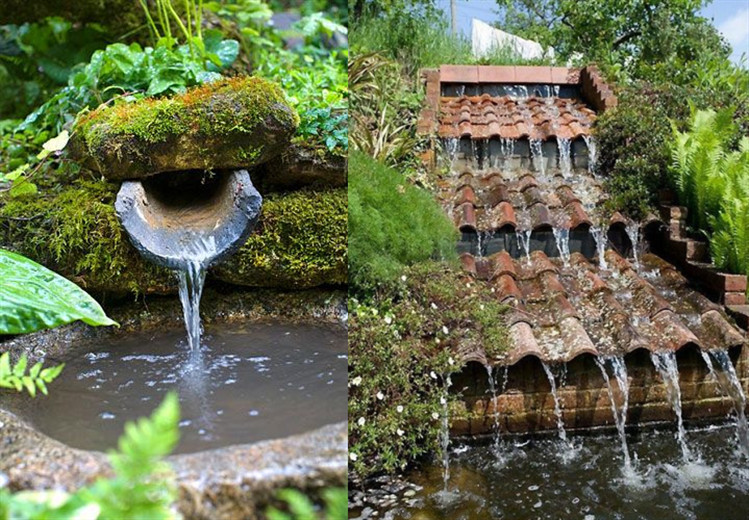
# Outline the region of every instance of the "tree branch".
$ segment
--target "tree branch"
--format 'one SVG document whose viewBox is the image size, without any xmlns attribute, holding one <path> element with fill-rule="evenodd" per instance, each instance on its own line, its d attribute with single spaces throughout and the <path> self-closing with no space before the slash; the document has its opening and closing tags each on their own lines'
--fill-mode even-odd
<svg viewBox="0 0 749 520">
<path fill-rule="evenodd" d="M 632 30 L 622 35 L 616 39 L 613 43 L 613 48 L 615 49 L 626 42 L 635 37 L 641 35 L 641 31 L 638 29 Z"/>
</svg>

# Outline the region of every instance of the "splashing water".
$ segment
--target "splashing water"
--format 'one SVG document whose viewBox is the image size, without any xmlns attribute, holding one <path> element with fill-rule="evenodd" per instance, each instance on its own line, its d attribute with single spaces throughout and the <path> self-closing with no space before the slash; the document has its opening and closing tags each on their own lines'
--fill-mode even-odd
<svg viewBox="0 0 749 520">
<path fill-rule="evenodd" d="M 716 380 L 723 394 L 731 398 L 733 403 L 734 410 L 737 416 L 737 435 L 740 448 L 745 455 L 749 456 L 749 428 L 747 421 L 745 412 L 746 406 L 746 397 L 733 365 L 726 350 L 718 349 L 709 352 L 700 351 L 710 373 Z M 716 372 L 710 357 L 714 358 L 719 368 Z"/>
<path fill-rule="evenodd" d="M 532 160 L 534 167 L 541 177 L 545 177 L 545 162 L 542 149 L 543 141 L 539 139 L 530 139 L 529 141 Z"/>
<path fill-rule="evenodd" d="M 605 249 L 607 238 L 602 227 L 591 227 L 590 232 L 596 244 L 596 248 L 598 253 L 599 265 L 600 269 L 606 270 L 608 267 L 605 257 Z"/>
<path fill-rule="evenodd" d="M 590 173 L 595 174 L 595 170 L 597 158 L 597 152 L 596 143 L 594 137 L 589 135 L 583 135 L 584 143 L 585 141 L 588 151 L 588 170 Z"/>
<path fill-rule="evenodd" d="M 449 446 L 450 442 L 449 429 L 449 418 L 448 395 L 449 388 L 452 384 L 451 377 L 448 373 L 444 379 L 444 392 L 441 401 L 443 407 L 441 437 L 442 458 L 443 468 L 443 490 L 446 494 L 448 490 L 448 484 L 450 476 L 449 457 Z"/>
<path fill-rule="evenodd" d="M 640 226 L 638 222 L 632 221 L 626 225 L 625 229 L 626 233 L 632 244 L 632 248 L 634 261 L 636 270 L 639 270 L 639 260 L 640 236 Z"/>
<path fill-rule="evenodd" d="M 194 261 L 189 263 L 186 269 L 178 272 L 179 286 L 179 295 L 182 306 L 187 333 L 189 347 L 192 352 L 197 352 L 200 348 L 200 340 L 202 329 L 199 312 L 200 302 L 206 274 L 206 269 L 204 264 L 199 261 Z"/>
<path fill-rule="evenodd" d="M 687 444 L 685 431 L 683 423 L 681 401 L 681 394 L 679 384 L 679 378 L 678 367 L 674 352 L 664 352 L 658 353 L 652 352 L 651 357 L 652 361 L 656 369 L 660 375 L 665 385 L 668 399 L 676 415 L 677 421 L 677 439 L 681 449 L 683 458 L 685 462 L 690 462 L 692 455 Z"/>
<path fill-rule="evenodd" d="M 525 231 L 516 230 L 516 236 L 517 240 L 519 249 L 523 250 L 525 254 L 528 263 L 532 262 L 531 261 L 530 252 L 530 242 L 531 238 L 532 230 L 523 230 Z"/>
<path fill-rule="evenodd" d="M 565 228 L 554 228 L 552 229 L 556 244 L 557 248 L 559 252 L 565 267 L 569 266 L 570 255 L 569 244 L 569 229 Z"/>
<path fill-rule="evenodd" d="M 562 176 L 566 179 L 570 178 L 572 172 L 571 153 L 571 141 L 567 138 L 561 138 L 557 136 L 557 143 L 560 165 Z"/>
<path fill-rule="evenodd" d="M 626 416 L 628 404 L 628 391 L 629 387 L 623 358 L 614 357 L 603 360 L 597 357 L 595 360 L 602 374 L 607 385 L 612 412 L 615 420 L 624 458 L 623 474 L 628 475 L 633 474 L 632 462 L 630 456 L 627 443 L 625 427 L 626 423 Z M 613 386 L 605 366 L 605 360 L 610 360 L 618 384 L 623 397 L 623 403 L 621 409 L 617 409 L 614 394 Z"/>
<path fill-rule="evenodd" d="M 497 406 L 497 394 L 496 381 L 494 375 L 493 369 L 490 365 L 486 365 L 487 374 L 490 392 L 492 397 L 492 406 L 494 406 L 493 421 L 493 452 L 498 459 L 500 455 L 500 436 L 499 413 Z"/>
<path fill-rule="evenodd" d="M 557 418 L 557 426 L 559 439 L 567 446 L 570 446 L 564 425 L 560 402 L 557 392 L 557 388 L 555 378 L 548 364 L 544 362 L 541 363 L 546 374 L 551 387 L 551 391 L 554 401 L 554 412 Z"/>
</svg>

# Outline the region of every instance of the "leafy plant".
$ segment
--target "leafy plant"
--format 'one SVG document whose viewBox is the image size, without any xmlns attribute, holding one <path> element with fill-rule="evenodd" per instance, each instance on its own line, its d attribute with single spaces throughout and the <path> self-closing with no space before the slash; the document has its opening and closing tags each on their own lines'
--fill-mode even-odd
<svg viewBox="0 0 749 520">
<path fill-rule="evenodd" d="M 272 507 L 266 512 L 268 520 L 317 520 L 318 518 L 326 520 L 346 520 L 348 512 L 348 496 L 345 488 L 330 488 L 323 491 L 323 498 L 325 505 L 324 511 L 320 514 L 314 503 L 305 495 L 298 490 L 290 489 L 282 490 L 278 495 L 280 499 L 286 502 L 289 512 L 284 512 Z"/>
<path fill-rule="evenodd" d="M 443 414 L 444 376 L 459 369 L 459 361 L 450 356 L 459 345 L 481 344 L 489 356 L 498 356 L 507 347 L 507 330 L 501 317 L 505 309 L 486 284 L 468 282 L 461 268 L 427 261 L 402 270 L 398 279 L 371 298 L 349 300 L 349 399 L 348 403 L 350 470 L 361 479 L 376 473 L 400 471 L 420 457 L 439 451 L 439 432 Z"/>
<path fill-rule="evenodd" d="M 38 362 L 31 367 L 27 373 L 28 363 L 27 355 L 23 354 L 13 366 L 10 362 L 10 354 L 6 352 L 0 355 L 0 388 L 14 389 L 19 392 L 26 390 L 32 398 L 36 396 L 37 389 L 45 395 L 49 394 L 46 385 L 53 381 L 59 375 L 63 368 L 64 364 L 57 365 L 52 367 L 42 368 L 42 363 Z"/>
<path fill-rule="evenodd" d="M 173 450 L 179 440 L 179 402 L 176 393 L 169 393 L 150 417 L 126 424 L 124 435 L 120 438 L 118 451 L 110 452 L 109 458 L 116 475 L 110 479 L 100 479 L 93 484 L 72 494 L 57 491 L 21 492 L 12 494 L 0 487 L 0 520 L 37 519 L 74 519 L 113 520 L 127 518 L 140 518 L 152 520 L 165 520 L 178 518 L 172 506 L 176 496 L 176 490 L 169 466 L 161 460 Z"/>
<path fill-rule="evenodd" d="M 429 193 L 412 185 L 399 173 L 359 152 L 352 152 L 349 161 L 349 270 L 350 284 L 357 290 L 370 291 L 396 280 L 406 266 L 429 259 L 449 259 L 455 257 L 456 230 Z"/>
<path fill-rule="evenodd" d="M 91 326 L 116 325 L 104 312 L 99 304 L 89 295 L 71 282 L 48 269 L 18 254 L 0 249 L 0 334 L 21 334 L 54 327 L 80 319 Z"/>
<path fill-rule="evenodd" d="M 733 111 L 729 109 L 719 111 L 707 110 L 698 110 L 693 107 L 689 130 L 682 133 L 674 124 L 673 133 L 671 175 L 678 192 L 680 202 L 688 207 L 688 222 L 696 229 L 706 234 L 710 239 L 711 254 L 717 266 L 738 273 L 749 273 L 749 136 L 741 138 L 737 151 L 731 148 L 737 129 L 733 122 Z"/>
</svg>

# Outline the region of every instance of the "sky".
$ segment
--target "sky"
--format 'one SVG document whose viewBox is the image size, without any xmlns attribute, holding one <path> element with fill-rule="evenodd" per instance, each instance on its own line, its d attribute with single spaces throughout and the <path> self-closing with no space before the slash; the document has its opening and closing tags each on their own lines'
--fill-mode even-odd
<svg viewBox="0 0 749 520">
<path fill-rule="evenodd" d="M 737 64 L 743 52 L 749 61 L 749 0 L 714 0 L 711 4 L 701 10 L 702 16 L 712 20 L 714 24 L 732 46 L 733 50 L 731 58 Z M 490 23 L 497 19 L 497 4 L 495 0 L 456 0 L 458 24 L 459 29 L 470 37 L 472 17 Z M 449 19 L 450 11 L 450 0 L 435 0 L 438 7 L 442 8 Z"/>
</svg>

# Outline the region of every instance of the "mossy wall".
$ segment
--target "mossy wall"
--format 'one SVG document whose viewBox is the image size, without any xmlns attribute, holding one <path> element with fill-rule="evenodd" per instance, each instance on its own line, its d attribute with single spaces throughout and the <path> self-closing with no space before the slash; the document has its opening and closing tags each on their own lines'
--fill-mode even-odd
<svg viewBox="0 0 749 520">
<path fill-rule="evenodd" d="M 130 243 L 115 214 L 114 203 L 119 183 L 78 179 L 60 190 L 16 200 L 0 200 L 0 244 L 39 262 L 95 293 L 136 294 L 172 293 L 176 291 L 175 277 L 169 270 L 155 266 L 141 257 Z M 346 253 L 347 235 L 346 190 L 341 189 L 326 191 L 305 191 L 267 195 L 256 231 L 238 253 L 215 270 L 218 277 L 228 282 L 241 285 L 286 288 L 303 288 L 326 284 L 346 284 Z"/>
</svg>

